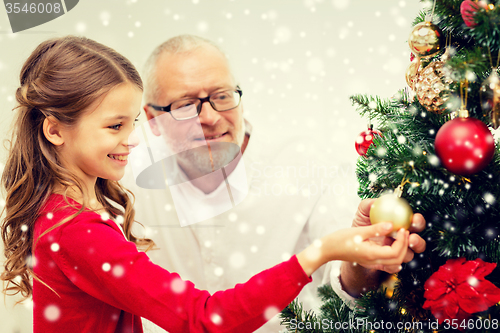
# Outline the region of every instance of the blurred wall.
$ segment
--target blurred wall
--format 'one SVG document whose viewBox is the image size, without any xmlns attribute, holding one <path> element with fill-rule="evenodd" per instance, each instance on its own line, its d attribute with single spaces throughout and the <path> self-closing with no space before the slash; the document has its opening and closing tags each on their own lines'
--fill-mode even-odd
<svg viewBox="0 0 500 333">
<path fill-rule="evenodd" d="M 414 19 L 423 5 L 417 0 L 398 1 L 340 0 L 269 0 L 265 1 L 247 0 L 106 0 L 81 0 L 73 10 L 50 22 L 23 32 L 12 34 L 6 12 L 2 6 L 0 15 L 0 139 L 6 139 L 13 115 L 14 97 L 22 64 L 37 44 L 48 38 L 70 34 L 83 35 L 110 46 L 126 56 L 140 69 L 153 48 L 170 37 L 187 33 L 199 35 L 218 42 L 230 58 L 234 72 L 244 92 L 243 101 L 246 118 L 270 140 L 291 138 L 298 136 L 315 140 L 320 150 L 332 165 L 354 165 L 358 156 L 354 148 L 356 135 L 367 128 L 367 120 L 359 117 L 348 98 L 351 94 L 366 93 L 388 98 L 406 86 L 404 75 L 409 62 L 409 51 L 406 41 Z M 30 303 L 13 307 L 13 300 L 8 298 L 5 304 L 0 306 L 1 332 L 31 332 L 32 326 Z M 347 197 L 354 208 L 358 200 L 355 192 L 356 180 L 352 172 L 347 174 L 352 185 Z M 0 148 L 0 169 L 5 162 L 6 152 L 2 144 Z M 298 143 L 297 152 L 300 157 L 301 147 Z M 0 210 L 4 204 L 0 197 Z"/>
</svg>

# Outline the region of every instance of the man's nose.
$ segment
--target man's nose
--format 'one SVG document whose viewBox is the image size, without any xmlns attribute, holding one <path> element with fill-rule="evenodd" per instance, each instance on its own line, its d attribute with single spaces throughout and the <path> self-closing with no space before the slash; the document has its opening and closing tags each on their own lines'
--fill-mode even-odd
<svg viewBox="0 0 500 333">
<path fill-rule="evenodd" d="M 215 110 L 213 108 L 209 101 L 203 101 L 201 105 L 201 111 L 199 115 L 199 119 L 201 124 L 204 124 L 210 126 L 215 125 L 220 118 L 221 117 L 219 113 Z"/>
</svg>

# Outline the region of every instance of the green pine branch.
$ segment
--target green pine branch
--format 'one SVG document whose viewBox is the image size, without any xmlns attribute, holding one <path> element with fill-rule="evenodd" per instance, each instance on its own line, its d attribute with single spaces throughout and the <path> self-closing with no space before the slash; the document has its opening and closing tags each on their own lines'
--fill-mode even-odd
<svg viewBox="0 0 500 333">
<path fill-rule="evenodd" d="M 450 259 L 461 257 L 471 260 L 480 258 L 488 262 L 500 263 L 500 143 L 496 142 L 495 158 L 482 170 L 467 177 L 453 174 L 443 167 L 435 152 L 434 143 L 437 132 L 449 119 L 448 113 L 458 109 L 464 99 L 464 80 L 467 79 L 467 107 L 471 116 L 488 124 L 490 116 L 481 109 L 480 88 L 499 59 L 500 41 L 500 0 L 495 1 L 495 8 L 486 10 L 480 8 L 474 17 L 478 25 L 472 28 L 466 27 L 460 12 L 461 0 L 436 0 L 433 22 L 438 25 L 445 35 L 451 36 L 451 55 L 445 66 L 447 76 L 454 82 L 448 86 L 448 99 L 445 104 L 446 110 L 440 114 L 430 112 L 414 97 L 410 97 L 408 90 L 403 90 L 389 100 L 377 96 L 357 95 L 351 97 L 351 101 L 361 115 L 373 120 L 381 136 L 376 135 L 365 156 L 358 159 L 356 170 L 359 182 L 358 194 L 362 198 L 372 198 L 380 196 L 382 192 L 394 189 L 405 180 L 410 181 L 404 187 L 404 194 L 414 211 L 424 215 L 428 226 L 419 234 L 428 242 L 424 253 L 416 255 L 398 274 L 399 281 L 391 297 L 387 297 L 384 289 L 367 292 L 357 301 L 358 307 L 352 310 L 336 295 L 328 289 L 320 290 L 324 303 L 315 320 L 363 320 L 369 322 L 398 322 L 425 323 L 436 322 L 431 312 L 422 308 L 424 301 L 424 286 L 429 277 Z M 474 314 L 471 320 L 500 320 L 500 305 L 496 305 L 483 312 Z M 486 278 L 500 288 L 500 266 Z M 421 61 L 426 65 L 434 61 L 440 61 L 444 51 Z M 417 14 L 414 24 L 424 21 L 428 11 Z M 432 332 L 435 328 L 423 327 L 423 332 Z M 489 330 L 483 327 L 474 331 L 485 332 Z M 445 332 L 444 327 L 440 326 L 436 331 Z"/>
<path fill-rule="evenodd" d="M 281 325 L 285 325 L 289 332 L 298 333 L 325 333 L 321 328 L 321 324 L 317 317 L 312 310 L 310 311 L 305 311 L 302 304 L 296 299 L 291 303 L 282 311 L 280 315 L 281 321 Z"/>
</svg>

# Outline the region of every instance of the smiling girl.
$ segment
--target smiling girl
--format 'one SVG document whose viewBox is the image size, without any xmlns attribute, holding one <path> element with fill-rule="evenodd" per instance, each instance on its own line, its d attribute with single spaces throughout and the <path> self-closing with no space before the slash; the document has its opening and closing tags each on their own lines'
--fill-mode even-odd
<svg viewBox="0 0 500 333">
<path fill-rule="evenodd" d="M 142 332 L 141 317 L 145 317 L 170 332 L 252 332 L 294 299 L 316 269 L 329 260 L 347 260 L 365 264 L 399 265 L 403 261 L 408 245 L 408 233 L 402 229 L 392 246 L 380 246 L 367 239 L 376 235 L 385 235 L 392 231 L 392 224 L 386 224 L 342 230 L 325 237 L 291 259 L 258 274 L 245 283 L 211 295 L 206 291 L 197 290 L 192 283 L 152 263 L 142 249 L 150 249 L 153 245 L 152 240 L 136 237 L 130 232 L 135 218 L 130 195 L 117 181 L 123 176 L 129 152 L 138 144 L 132 135 L 142 96 L 142 82 L 136 70 L 130 62 L 112 49 L 89 39 L 69 36 L 45 41 L 36 48 L 22 68 L 16 98 L 19 103 L 9 155 L 2 177 L 2 184 L 6 190 L 5 216 L 1 228 L 6 260 L 0 278 L 6 282 L 5 291 L 10 294 L 20 293 L 25 297 L 34 297 L 34 332 Z"/>
</svg>

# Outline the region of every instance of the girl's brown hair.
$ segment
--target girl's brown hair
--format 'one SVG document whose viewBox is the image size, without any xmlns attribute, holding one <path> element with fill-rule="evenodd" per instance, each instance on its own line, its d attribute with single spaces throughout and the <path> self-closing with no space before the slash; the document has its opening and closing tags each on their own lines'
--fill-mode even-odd
<svg viewBox="0 0 500 333">
<path fill-rule="evenodd" d="M 42 42 L 33 52 L 22 67 L 20 78 L 20 87 L 16 90 L 17 114 L 10 143 L 8 159 L 0 181 L 6 190 L 5 216 L 0 229 L 6 260 L 0 278 L 8 283 L 4 286 L 4 292 L 12 295 L 20 293 L 26 298 L 32 295 L 31 277 L 37 279 L 32 270 L 31 259 L 36 242 L 33 238 L 34 224 L 42 207 L 55 188 L 76 188 L 83 194 L 82 186 L 78 179 L 61 166 L 56 148 L 45 138 L 42 125 L 46 117 L 52 117 L 62 124 L 69 126 L 75 125 L 90 105 L 121 83 L 130 83 L 143 90 L 142 81 L 135 67 L 124 57 L 112 49 L 94 41 L 83 37 L 67 36 Z M 114 217 L 122 215 L 124 219 L 123 228 L 128 239 L 141 246 L 152 247 L 154 243 L 149 239 L 134 237 L 131 230 L 134 219 L 133 203 L 127 193 L 133 194 L 115 181 L 98 178 L 96 185 L 96 193 L 99 203 Z M 52 228 L 44 232 L 40 237 L 82 212 L 87 203 L 85 201 L 74 215 L 60 222 Z"/>
</svg>

